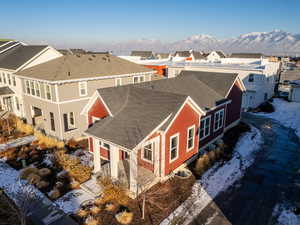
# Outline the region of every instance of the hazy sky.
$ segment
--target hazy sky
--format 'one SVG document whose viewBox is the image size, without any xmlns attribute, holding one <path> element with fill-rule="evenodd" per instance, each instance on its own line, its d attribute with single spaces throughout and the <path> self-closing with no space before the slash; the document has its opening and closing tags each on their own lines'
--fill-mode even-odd
<svg viewBox="0 0 300 225">
<path fill-rule="evenodd" d="M 140 39 L 158 39 L 164 41 L 172 41 L 182 39 L 195 34 L 209 34 L 221 38 L 227 38 L 254 31 L 268 31 L 279 29 L 294 33 L 300 33 L 300 0 L 217 0 L 213 1 L 207 0 L 192 0 L 186 1 L 180 0 L 140 1 L 88 0 L 11 0 L 0 2 L 0 37 L 17 39 L 23 41 L 43 42 L 51 44 L 58 43 L 76 43 L 102 41 L 107 42 Z"/>
</svg>

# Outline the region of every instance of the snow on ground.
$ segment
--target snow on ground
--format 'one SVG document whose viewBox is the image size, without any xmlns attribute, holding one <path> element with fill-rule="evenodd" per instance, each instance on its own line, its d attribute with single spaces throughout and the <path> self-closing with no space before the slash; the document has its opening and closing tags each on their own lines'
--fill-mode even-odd
<svg viewBox="0 0 300 225">
<path fill-rule="evenodd" d="M 94 199 L 94 197 L 85 191 L 81 189 L 77 190 L 74 190 L 69 192 L 55 201 L 55 204 L 59 206 L 59 208 L 63 210 L 66 213 L 74 213 L 78 211 L 80 207 L 81 204 L 86 201 Z"/>
<path fill-rule="evenodd" d="M 256 113 L 256 115 L 266 116 L 266 117 L 274 119 L 278 121 L 285 126 L 290 128 L 295 129 L 297 135 L 300 137 L 300 103 L 292 102 L 288 102 L 282 99 L 274 98 L 273 105 L 275 109 L 275 112 L 271 113 Z"/>
<path fill-rule="evenodd" d="M 300 223 L 300 215 L 295 215 L 292 209 L 288 207 L 284 207 L 283 205 L 278 205 L 274 208 L 273 215 L 274 216 L 278 217 L 277 218 L 278 225 L 299 225 Z"/>
<path fill-rule="evenodd" d="M 4 144 L 0 144 L 0 151 L 4 150 L 8 148 L 17 147 L 23 145 L 29 144 L 30 143 L 36 139 L 35 136 L 34 136 L 30 135 L 32 136 L 27 136 L 13 140 L 8 142 Z"/>
<path fill-rule="evenodd" d="M 236 145 L 232 159 L 224 164 L 218 163 L 204 174 L 201 179 L 196 182 L 193 187 L 192 194 L 185 202 L 181 205 L 167 218 L 160 225 L 166 225 L 170 223 L 174 218 L 178 217 L 185 218 L 184 224 L 188 224 L 192 221 L 193 217 L 197 216 L 218 194 L 222 192 L 227 190 L 232 184 L 243 176 L 246 169 L 254 162 L 255 154 L 260 148 L 260 146 L 263 142 L 262 137 L 260 132 L 257 128 L 251 127 L 251 132 L 248 132 L 241 137 L 240 138 Z"/>
</svg>

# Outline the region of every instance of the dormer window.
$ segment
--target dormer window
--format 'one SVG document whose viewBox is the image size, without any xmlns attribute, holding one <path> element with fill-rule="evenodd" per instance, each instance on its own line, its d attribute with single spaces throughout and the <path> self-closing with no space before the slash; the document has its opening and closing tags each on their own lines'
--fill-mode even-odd
<svg viewBox="0 0 300 225">
<path fill-rule="evenodd" d="M 79 82 L 79 95 L 82 96 L 86 96 L 87 94 L 87 82 Z"/>
</svg>

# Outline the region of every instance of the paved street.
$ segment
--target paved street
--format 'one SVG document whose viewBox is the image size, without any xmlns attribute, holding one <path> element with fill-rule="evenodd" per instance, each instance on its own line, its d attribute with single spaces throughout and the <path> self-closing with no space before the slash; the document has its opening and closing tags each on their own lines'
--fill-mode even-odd
<svg viewBox="0 0 300 225">
<path fill-rule="evenodd" d="M 214 225 L 230 224 L 235 225 L 270 225 L 276 223 L 276 218 L 272 218 L 272 213 L 276 204 L 289 202 L 293 204 L 300 203 L 300 175 L 298 171 L 300 167 L 300 141 L 293 130 L 284 127 L 272 120 L 248 114 L 244 114 L 244 121 L 253 125 L 261 130 L 264 139 L 264 143 L 261 150 L 257 155 L 255 162 L 246 172 L 245 176 L 234 184 L 229 190 L 223 193 L 219 194 L 212 204 L 206 207 L 192 224 L 195 225 L 199 224 Z"/>
</svg>

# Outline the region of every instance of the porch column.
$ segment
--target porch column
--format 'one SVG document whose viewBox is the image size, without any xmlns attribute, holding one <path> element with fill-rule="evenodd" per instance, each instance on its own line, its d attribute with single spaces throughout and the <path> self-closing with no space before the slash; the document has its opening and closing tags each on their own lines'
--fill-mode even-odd
<svg viewBox="0 0 300 225">
<path fill-rule="evenodd" d="M 118 179 L 118 171 L 119 155 L 119 149 L 116 147 L 112 145 L 110 145 L 110 163 L 111 177 L 117 179 Z"/>
<path fill-rule="evenodd" d="M 137 156 L 137 152 L 133 151 L 131 153 L 130 151 L 129 164 L 130 174 L 129 172 L 130 179 L 129 177 L 130 185 L 130 191 L 135 195 L 137 195 L 138 187 L 137 188 L 138 180 L 138 167 Z"/>
<path fill-rule="evenodd" d="M 94 162 L 94 169 L 93 173 L 96 173 L 101 172 L 101 162 L 100 151 L 99 140 L 98 140 L 94 138 L 93 139 L 93 154 L 94 158 L 93 156 Z"/>
</svg>

